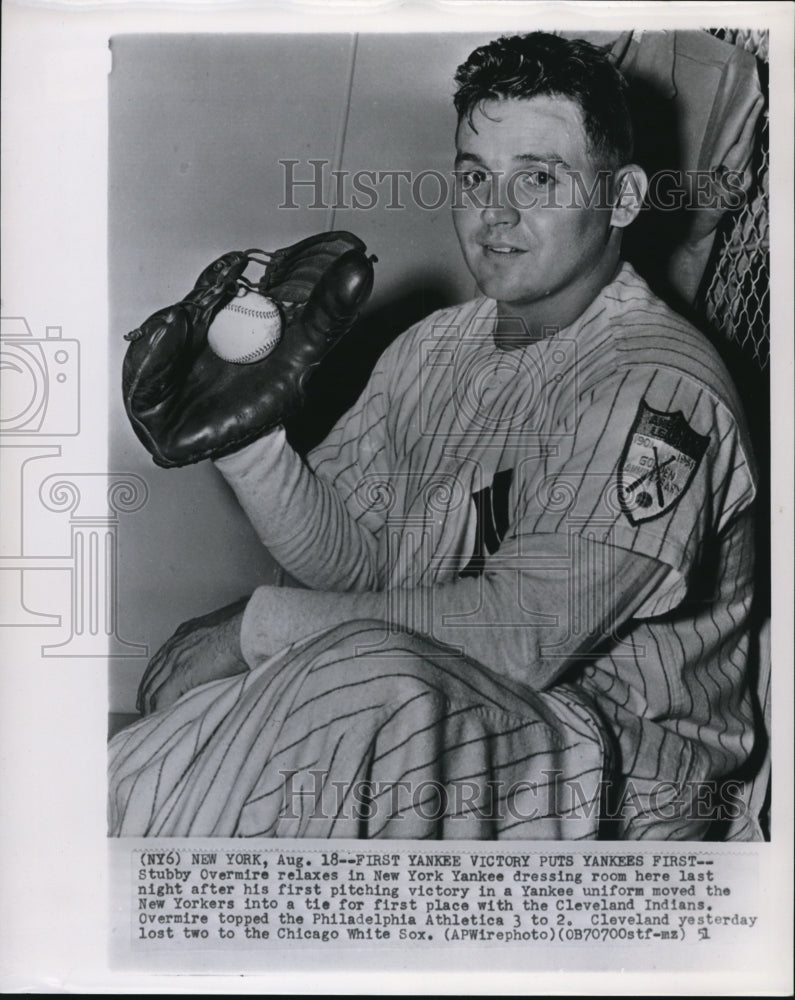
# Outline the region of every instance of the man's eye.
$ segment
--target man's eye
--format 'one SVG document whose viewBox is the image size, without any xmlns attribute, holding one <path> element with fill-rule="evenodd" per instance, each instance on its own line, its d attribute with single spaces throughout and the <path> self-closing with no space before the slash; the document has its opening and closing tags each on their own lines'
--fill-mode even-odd
<svg viewBox="0 0 795 1000">
<path fill-rule="evenodd" d="M 470 190 L 486 182 L 486 175 L 484 171 L 478 170 L 470 170 L 466 171 L 458 171 L 459 183 L 464 190 Z"/>
<path fill-rule="evenodd" d="M 541 169 L 530 171 L 524 171 L 519 174 L 519 179 L 522 184 L 528 187 L 536 188 L 541 187 L 547 187 L 554 184 L 554 178 L 550 172 Z"/>
</svg>

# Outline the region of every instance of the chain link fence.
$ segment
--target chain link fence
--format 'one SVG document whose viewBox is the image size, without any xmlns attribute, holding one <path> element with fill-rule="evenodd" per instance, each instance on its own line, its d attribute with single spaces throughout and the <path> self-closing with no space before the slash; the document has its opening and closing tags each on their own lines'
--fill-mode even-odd
<svg viewBox="0 0 795 1000">
<path fill-rule="evenodd" d="M 770 273 L 769 242 L 769 131 L 767 101 L 758 126 L 753 164 L 754 177 L 746 204 L 736 213 L 726 218 L 718 235 L 714 269 L 706 285 L 702 309 L 709 323 L 719 334 L 738 345 L 744 357 L 752 359 L 761 370 L 765 370 L 769 361 L 770 345 L 770 316 L 769 295 Z M 712 33 L 723 40 L 751 51 L 756 56 L 760 70 L 760 78 L 766 95 L 768 56 L 768 32 L 738 29 L 714 29 Z"/>
<path fill-rule="evenodd" d="M 758 125 L 753 162 L 754 177 L 745 206 L 727 218 L 718 235 L 712 271 L 707 276 L 701 310 L 714 335 L 730 350 L 723 355 L 731 368 L 745 405 L 759 473 L 756 513 L 756 588 L 754 636 L 749 657 L 749 677 L 757 692 L 757 742 L 742 776 L 746 783 L 744 795 L 752 812 L 756 810 L 765 839 L 770 840 L 770 658 L 767 620 L 770 614 L 771 581 L 770 496 L 770 443 L 771 431 L 769 394 L 770 320 L 769 292 L 770 272 L 769 239 L 769 126 L 767 101 Z M 768 69 L 768 32 L 719 28 L 711 32 L 722 40 L 743 47 L 756 55 L 762 89 L 767 100 Z"/>
</svg>

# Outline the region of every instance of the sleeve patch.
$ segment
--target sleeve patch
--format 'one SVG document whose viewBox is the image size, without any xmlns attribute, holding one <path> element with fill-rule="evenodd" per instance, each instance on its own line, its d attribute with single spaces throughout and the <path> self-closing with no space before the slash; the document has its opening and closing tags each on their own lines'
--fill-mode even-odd
<svg viewBox="0 0 795 1000">
<path fill-rule="evenodd" d="M 635 525 L 657 518 L 671 510 L 686 492 L 700 464 L 709 442 L 709 436 L 699 434 L 691 428 L 681 410 L 670 413 L 658 411 L 641 401 L 622 453 L 618 474 L 618 489 L 620 506 L 631 524 Z"/>
</svg>

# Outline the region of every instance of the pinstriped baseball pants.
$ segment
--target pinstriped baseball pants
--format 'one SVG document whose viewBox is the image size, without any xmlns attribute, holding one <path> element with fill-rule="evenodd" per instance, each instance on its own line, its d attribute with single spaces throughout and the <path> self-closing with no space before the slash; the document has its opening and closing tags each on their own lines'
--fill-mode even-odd
<svg viewBox="0 0 795 1000">
<path fill-rule="evenodd" d="M 538 694 L 426 639 L 403 632 L 389 633 L 382 622 L 358 621 L 340 625 L 286 649 L 250 672 L 201 686 L 181 698 L 172 708 L 150 715 L 117 735 L 110 743 L 109 828 L 114 836 L 210 836 L 431 839 L 589 839 L 597 836 L 608 742 L 597 716 L 583 694 L 564 685 Z"/>
</svg>

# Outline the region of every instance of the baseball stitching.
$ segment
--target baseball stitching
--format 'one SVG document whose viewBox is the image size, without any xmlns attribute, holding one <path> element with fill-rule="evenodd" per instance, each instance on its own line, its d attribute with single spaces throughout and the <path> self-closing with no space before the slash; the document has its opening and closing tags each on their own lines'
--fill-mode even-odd
<svg viewBox="0 0 795 1000">
<path fill-rule="evenodd" d="M 258 350 L 250 352 L 245 355 L 232 359 L 227 359 L 239 363 L 244 363 L 257 358 L 263 354 L 269 352 L 278 342 L 279 338 L 277 338 L 263 345 Z"/>
<path fill-rule="evenodd" d="M 243 314 L 262 319 L 269 319 L 279 316 L 279 310 L 275 307 L 267 311 L 253 309 L 249 307 L 244 306 L 233 303 L 229 303 L 224 309 L 236 311 Z"/>
</svg>

